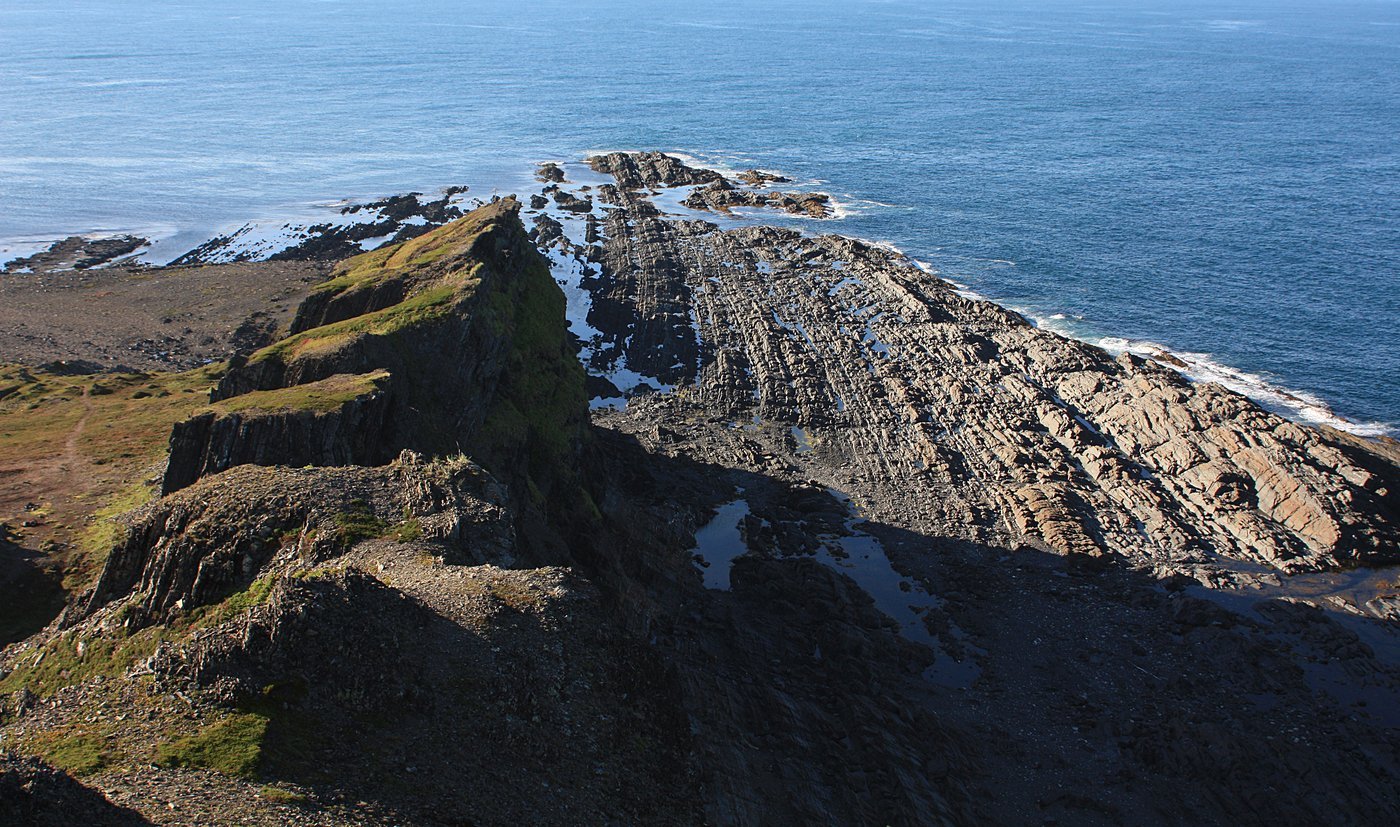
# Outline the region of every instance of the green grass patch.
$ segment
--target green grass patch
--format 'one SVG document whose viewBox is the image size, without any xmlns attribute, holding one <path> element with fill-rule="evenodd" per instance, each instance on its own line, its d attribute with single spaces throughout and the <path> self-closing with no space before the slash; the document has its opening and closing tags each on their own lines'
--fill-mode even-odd
<svg viewBox="0 0 1400 827">
<path fill-rule="evenodd" d="M 406 328 L 449 315 L 456 303 L 473 285 L 478 264 L 452 283 L 438 285 L 411 296 L 401 303 L 367 314 L 316 328 L 272 344 L 254 353 L 249 360 L 250 364 L 278 358 L 285 362 L 304 354 L 331 350 L 360 336 L 390 336 Z"/>
<path fill-rule="evenodd" d="M 376 516 L 369 509 L 368 503 L 357 502 L 352 504 L 349 510 L 336 514 L 333 518 L 335 542 L 343 548 L 348 549 L 365 540 L 388 538 L 405 543 L 417 541 L 422 537 L 422 524 L 417 518 L 409 518 L 396 524 Z M 301 576 L 310 577 L 309 572 Z"/>
<path fill-rule="evenodd" d="M 416 541 L 422 538 L 422 526 L 420 521 L 416 518 L 412 518 L 396 526 L 391 530 L 390 535 L 399 542 L 404 543 L 408 543 Z"/>
<path fill-rule="evenodd" d="M 300 580 L 321 580 L 335 578 L 347 571 L 347 566 L 320 566 L 293 572 L 291 576 Z"/>
<path fill-rule="evenodd" d="M 64 687 L 78 684 L 97 676 L 112 678 L 120 677 L 137 662 L 150 656 L 156 648 L 170 633 L 162 628 L 152 627 L 127 636 L 117 632 L 108 635 L 80 637 L 71 632 L 60 635 L 47 642 L 34 653 L 28 653 L 0 683 L 0 693 L 13 692 L 25 688 L 44 698 Z"/>
<path fill-rule="evenodd" d="M 256 776 L 261 758 L 263 740 L 268 726 L 268 717 L 257 713 L 240 711 L 228 714 L 202 727 L 194 734 L 157 747 L 155 761 L 159 766 L 176 767 L 207 768 L 235 777 L 251 778 Z"/>
<path fill-rule="evenodd" d="M 253 581 L 247 588 L 231 595 L 215 605 L 197 607 L 191 611 L 183 623 L 177 623 L 176 627 L 180 632 L 188 629 L 205 628 L 219 625 L 255 607 L 266 603 L 278 578 L 274 575 L 267 575 Z"/>
<path fill-rule="evenodd" d="M 53 554 L 53 561 L 65 571 L 64 587 L 72 592 L 88 586 L 120 532 L 110 519 L 145 500 L 140 482 L 167 453 L 172 426 L 208 403 L 204 394 L 217 381 L 225 366 L 218 365 L 178 374 L 102 374 L 94 377 L 51 374 L 35 368 L 0 364 L 0 385 L 12 389 L 0 402 L 0 455 L 16 468 L 33 469 L 30 498 L 53 505 L 42 525 L 25 531 L 24 544 L 35 548 L 50 540 L 69 547 Z M 43 471 L 71 449 L 77 456 L 64 463 L 67 473 Z M 0 520 L 16 523 L 34 514 L 0 513 Z M 112 393 L 92 393 L 99 384 Z"/>
<path fill-rule="evenodd" d="M 332 519 L 335 526 L 335 537 L 338 544 L 347 549 L 364 540 L 380 538 L 389 533 L 392 527 L 390 523 L 374 515 L 369 509 L 368 505 L 362 502 L 353 503 L 350 510 L 336 514 Z"/>
<path fill-rule="evenodd" d="M 92 775 L 115 763 L 117 757 L 109 748 L 104 734 L 89 728 L 67 727 L 53 731 L 43 733 L 26 744 L 29 749 L 49 763 L 80 777 Z"/>
<path fill-rule="evenodd" d="M 502 202 L 480 208 L 457 220 L 410 240 L 355 256 L 341 263 L 332 278 L 313 287 L 312 294 L 338 296 L 374 288 L 394 280 L 411 279 L 414 268 L 468 253 L 480 236 L 491 233 L 510 205 Z M 312 353 L 332 350 L 362 335 L 384 336 L 446 314 L 459 298 L 466 297 L 475 286 L 481 262 L 472 262 L 427 285 L 409 285 L 414 292 L 403 301 L 390 307 L 309 330 L 263 348 L 250 357 L 250 364 L 274 358 L 288 361 Z"/>
<path fill-rule="evenodd" d="M 93 522 L 83 533 L 78 544 L 93 566 L 105 558 L 109 551 L 124 538 L 126 527 L 122 519 L 124 515 L 156 498 L 156 489 L 142 481 L 129 484 L 112 494 L 105 503 L 93 513 Z M 81 581 L 86 580 L 86 573 L 73 572 L 70 577 L 78 573 L 77 582 L 71 581 L 65 584 L 71 590 L 81 586 Z"/>
<path fill-rule="evenodd" d="M 302 793 L 270 785 L 262 787 L 259 792 L 259 797 L 269 802 L 286 805 L 294 805 L 308 802 L 308 797 Z"/>
<path fill-rule="evenodd" d="M 58 635 L 16 663 L 12 672 L 0 681 L 0 694 L 26 689 L 45 698 L 63 687 L 80 684 L 95 677 L 117 678 L 123 676 L 135 664 L 149 657 L 163 641 L 180 641 L 195 630 L 219 625 L 267 601 L 277 580 L 274 574 L 259 579 L 215 605 L 198 607 L 164 625 L 151 626 L 126 634 L 120 630 L 82 637 L 73 632 Z"/>
<path fill-rule="evenodd" d="M 363 374 L 340 374 L 315 382 L 279 389 L 252 392 L 224 400 L 211 406 L 211 410 L 221 413 L 254 413 L 284 411 L 310 411 L 322 413 L 338 410 L 351 401 L 388 387 L 391 375 L 385 369 Z"/>
</svg>

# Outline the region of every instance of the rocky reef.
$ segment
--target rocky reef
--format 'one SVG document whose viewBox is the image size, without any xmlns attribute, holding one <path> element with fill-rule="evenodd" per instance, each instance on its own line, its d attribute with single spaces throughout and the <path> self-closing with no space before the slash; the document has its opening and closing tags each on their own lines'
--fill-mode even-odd
<svg viewBox="0 0 1400 827">
<path fill-rule="evenodd" d="M 279 223 L 270 226 L 262 223 L 246 224 L 227 234 L 217 236 L 177 256 L 170 262 L 172 266 L 266 260 L 336 260 L 387 244 L 404 242 L 465 215 L 463 196 L 468 187 L 452 186 L 432 198 L 420 192 L 398 195 L 378 201 L 345 205 L 331 219 L 309 224 Z"/>
<path fill-rule="evenodd" d="M 165 425 L 169 447 L 150 501 L 126 513 L 101 549 L 100 570 L 46 629 L 6 649 L 0 663 L 0 738 L 17 755 L 0 760 L 0 812 L 35 813 L 39 797 L 96 823 L 223 824 L 1156 824 L 1391 823 L 1400 818 L 1400 592 L 1400 449 L 1287 421 L 1220 387 L 1189 382 L 1168 364 L 1111 354 L 1037 328 L 999 306 L 967 297 L 895 251 L 810 228 L 833 213 L 825 195 L 773 192 L 782 176 L 754 169 L 731 178 L 661 153 L 613 153 L 578 162 L 541 163 L 527 204 L 504 198 L 336 263 L 268 342 L 200 371 L 147 382 L 111 411 Z M 0 423 L 28 430 L 46 378 L 26 368 L 0 408 Z M 89 379 L 51 406 L 84 405 L 86 428 L 106 427 Z M 794 217 L 786 229 L 740 221 L 734 207 Z"/>
<path fill-rule="evenodd" d="M 29 256 L 7 262 L 0 270 L 4 273 L 45 273 L 87 269 L 112 263 L 135 254 L 150 243 L 145 239 L 126 235 L 108 237 L 92 237 L 71 236 L 54 243 L 46 249 Z"/>
<path fill-rule="evenodd" d="M 1167 366 L 1127 355 L 1115 359 L 1098 348 L 1042 330 L 991 302 L 968 299 L 900 254 L 856 240 L 767 227 L 724 230 L 703 222 L 670 220 L 631 181 L 675 187 L 698 179 L 638 155 L 635 169 L 621 166 L 613 207 L 598 225 L 602 245 L 578 246 L 561 237 L 555 243 L 596 266 L 589 320 L 609 342 L 625 342 L 626 363 L 669 384 L 695 378 L 687 400 L 741 424 L 751 420 L 798 428 L 819 448 L 805 460 L 842 471 L 828 482 L 859 495 L 871 514 L 928 533 L 1009 547 L 1027 545 L 1062 555 L 1118 556 L 1162 574 L 1179 573 L 1205 580 L 1248 576 L 1232 560 L 1288 573 L 1396 561 L 1400 539 L 1394 462 L 1338 433 L 1299 427 L 1218 386 L 1193 384 Z M 695 188 L 684 204 L 716 184 Z"/>
</svg>

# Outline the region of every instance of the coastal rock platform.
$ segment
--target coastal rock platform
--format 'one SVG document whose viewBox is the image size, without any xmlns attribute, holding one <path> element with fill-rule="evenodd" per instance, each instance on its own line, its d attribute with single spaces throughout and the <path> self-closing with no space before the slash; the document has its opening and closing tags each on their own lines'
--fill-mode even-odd
<svg viewBox="0 0 1400 827">
<path fill-rule="evenodd" d="M 1167 362 L 1118 355 L 1042 330 L 883 246 L 824 232 L 832 201 L 769 172 L 722 173 L 649 151 L 540 164 L 536 192 L 443 210 L 389 243 L 332 264 L 245 261 L 228 267 L 320 267 L 257 342 L 196 371 L 166 374 L 62 373 L 30 363 L 0 373 L 0 433 L 27 435 L 36 466 L 108 470 L 78 498 L 49 496 L 79 475 L 56 469 L 43 490 L 16 472 L 4 543 L 93 573 L 0 656 L 5 777 L 49 785 L 118 823 L 197 824 L 1160 824 L 1396 823 L 1400 816 L 1400 453 L 1396 444 L 1291 422 L 1220 386 L 1191 382 Z M 201 266 L 84 271 L 114 283 L 197 271 Z M 346 239 L 297 239 L 295 258 L 335 257 Z M 45 360 L 91 358 L 102 338 L 90 349 L 54 347 Z M 36 548 L 38 536 L 73 537 L 71 548 Z"/>
</svg>

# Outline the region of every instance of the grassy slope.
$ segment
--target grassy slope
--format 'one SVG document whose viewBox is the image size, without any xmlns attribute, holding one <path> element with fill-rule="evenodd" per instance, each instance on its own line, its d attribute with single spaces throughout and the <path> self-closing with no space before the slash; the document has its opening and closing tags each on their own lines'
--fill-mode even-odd
<svg viewBox="0 0 1400 827">
<path fill-rule="evenodd" d="M 96 575 L 117 532 L 112 518 L 154 497 L 153 478 L 167 451 L 172 426 L 207 404 L 207 391 L 217 380 L 222 366 L 212 366 L 185 373 L 71 376 L 51 374 L 30 367 L 0 366 L 0 508 L 0 521 L 10 526 L 17 544 L 48 552 L 48 563 L 62 572 L 67 590 L 84 589 Z M 4 604 L 0 601 L 0 623 L 6 622 Z"/>
</svg>

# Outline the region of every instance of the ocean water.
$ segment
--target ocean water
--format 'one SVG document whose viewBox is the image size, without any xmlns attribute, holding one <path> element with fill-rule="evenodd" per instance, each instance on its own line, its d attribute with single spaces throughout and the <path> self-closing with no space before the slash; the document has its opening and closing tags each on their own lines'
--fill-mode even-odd
<svg viewBox="0 0 1400 827">
<path fill-rule="evenodd" d="M 1361 431 L 1381 432 L 1400 421 L 1400 2 L 1237 0 L 1232 2 L 1033 0 L 940 3 L 929 0 L 626 0 L 587 2 L 296 0 L 0 0 L 0 253 L 72 233 L 132 231 L 192 241 L 248 219 L 300 214 L 314 203 L 471 183 L 477 192 L 527 187 L 531 161 L 575 158 L 597 149 L 652 148 L 683 152 L 718 165 L 775 169 L 834 195 L 845 209 L 829 230 L 890 242 L 952 280 L 1067 333 L 1112 347 L 1184 353 L 1200 376 L 1227 381 L 1315 420 L 1335 412 Z"/>
</svg>

